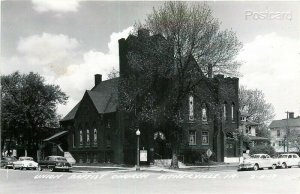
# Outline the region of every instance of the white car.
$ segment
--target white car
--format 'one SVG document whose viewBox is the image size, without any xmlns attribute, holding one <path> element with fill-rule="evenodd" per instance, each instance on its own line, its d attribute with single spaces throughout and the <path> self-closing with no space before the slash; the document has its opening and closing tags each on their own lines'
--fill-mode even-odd
<svg viewBox="0 0 300 194">
<path fill-rule="evenodd" d="M 38 167 L 38 163 L 35 162 L 32 157 L 19 157 L 19 160 L 18 160 L 14 162 L 13 163 L 13 167 L 14 171 L 16 169 L 26 169 L 24 170 L 31 169 L 36 170 Z"/>
<path fill-rule="evenodd" d="M 276 162 L 278 167 L 285 168 L 295 166 L 299 166 L 300 168 L 300 157 L 296 154 L 288 153 L 286 154 L 280 154 L 278 158 L 275 160 L 277 160 Z"/>
<path fill-rule="evenodd" d="M 276 161 L 267 154 L 255 154 L 250 157 L 251 158 L 246 159 L 241 163 L 239 164 L 239 168 L 238 170 L 248 169 L 252 169 L 256 171 L 257 170 L 261 168 L 277 169 L 276 168 Z"/>
</svg>

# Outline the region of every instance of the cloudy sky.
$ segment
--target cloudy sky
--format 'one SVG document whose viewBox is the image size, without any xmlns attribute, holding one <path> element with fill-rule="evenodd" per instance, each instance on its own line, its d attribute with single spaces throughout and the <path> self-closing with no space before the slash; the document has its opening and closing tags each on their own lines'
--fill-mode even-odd
<svg viewBox="0 0 300 194">
<path fill-rule="evenodd" d="M 146 15 L 151 12 L 153 7 L 160 6 L 162 2 L 112 2 L 69 0 L 44 0 L 20 1 L 9 0 L 1 2 L 1 74 L 8 74 L 17 70 L 24 73 L 32 72 L 38 72 L 46 78 L 47 82 L 59 85 L 70 97 L 67 106 L 59 106 L 58 112 L 64 116 L 82 97 L 85 89 L 91 89 L 94 83 L 94 74 L 99 73 L 106 79 L 108 74 L 113 68 L 118 69 L 118 39 L 127 37 L 131 30 L 134 23 L 145 19 Z M 263 91 L 268 102 L 274 105 L 277 119 L 285 118 L 285 111 L 294 111 L 296 115 L 300 115 L 300 2 L 252 2 L 240 1 L 230 2 L 214 1 L 209 3 L 215 15 L 222 23 L 222 28 L 231 29 L 236 32 L 239 39 L 243 42 L 244 46 L 238 57 L 242 62 L 240 83 L 248 88 L 257 88 Z"/>
</svg>

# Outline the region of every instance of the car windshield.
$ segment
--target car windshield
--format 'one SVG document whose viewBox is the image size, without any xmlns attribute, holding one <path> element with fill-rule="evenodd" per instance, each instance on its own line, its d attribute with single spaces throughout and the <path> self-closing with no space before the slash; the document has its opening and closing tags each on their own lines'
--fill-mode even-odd
<svg viewBox="0 0 300 194">
<path fill-rule="evenodd" d="M 277 158 L 287 158 L 287 155 L 281 155 Z"/>
<path fill-rule="evenodd" d="M 29 161 L 33 161 L 33 158 L 29 157 L 20 157 L 19 159 L 20 161 L 24 161 L 28 160 Z"/>
<path fill-rule="evenodd" d="M 54 159 L 57 161 L 67 161 L 66 158 L 62 157 L 58 157 Z"/>
<path fill-rule="evenodd" d="M 14 157 L 9 157 L 5 158 L 7 161 L 13 161 L 18 160 Z"/>
</svg>

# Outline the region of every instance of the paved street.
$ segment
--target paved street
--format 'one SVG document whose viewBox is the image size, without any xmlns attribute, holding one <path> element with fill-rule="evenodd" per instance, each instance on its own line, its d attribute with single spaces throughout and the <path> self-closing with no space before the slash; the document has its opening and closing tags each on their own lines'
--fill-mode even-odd
<svg viewBox="0 0 300 194">
<path fill-rule="evenodd" d="M 21 193 L 56 193 L 103 193 L 105 194 L 116 193 L 120 194 L 127 193 L 133 194 L 138 193 L 199 193 L 254 193 L 276 193 L 287 194 L 291 193 L 300 194 L 300 168 L 292 168 L 290 169 L 265 170 L 255 171 L 246 171 L 238 172 L 234 170 L 203 172 L 177 172 L 171 171 L 167 172 L 155 171 L 144 171 L 136 172 L 132 170 L 124 171 L 103 171 L 95 173 L 78 173 L 74 172 L 70 173 L 39 171 L 30 171 L 10 170 L 0 169 L 0 183 L 1 187 L 0 194 Z"/>
</svg>

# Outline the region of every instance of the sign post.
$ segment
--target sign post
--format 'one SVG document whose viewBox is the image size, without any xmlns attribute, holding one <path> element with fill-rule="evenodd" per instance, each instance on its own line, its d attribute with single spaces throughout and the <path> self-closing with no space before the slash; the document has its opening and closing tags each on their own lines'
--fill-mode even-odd
<svg viewBox="0 0 300 194">
<path fill-rule="evenodd" d="M 209 160 L 212 154 L 212 152 L 209 148 L 206 152 L 206 154 L 208 158 L 208 171 L 209 169 Z"/>
</svg>

